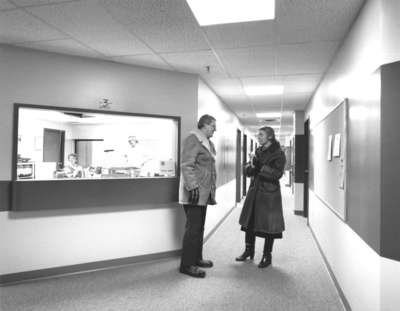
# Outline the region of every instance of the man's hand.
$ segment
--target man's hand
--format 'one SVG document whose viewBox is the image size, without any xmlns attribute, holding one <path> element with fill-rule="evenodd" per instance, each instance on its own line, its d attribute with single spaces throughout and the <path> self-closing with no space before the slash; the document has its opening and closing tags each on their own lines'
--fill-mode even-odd
<svg viewBox="0 0 400 311">
<path fill-rule="evenodd" d="M 199 189 L 197 188 L 195 188 L 189 191 L 189 202 L 194 205 L 198 203 L 199 197 Z"/>
</svg>

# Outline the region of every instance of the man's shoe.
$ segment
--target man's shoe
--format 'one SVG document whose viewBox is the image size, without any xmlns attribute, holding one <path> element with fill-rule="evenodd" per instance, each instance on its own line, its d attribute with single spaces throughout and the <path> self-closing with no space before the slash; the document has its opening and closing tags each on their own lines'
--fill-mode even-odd
<svg viewBox="0 0 400 311">
<path fill-rule="evenodd" d="M 204 271 L 200 269 L 196 266 L 181 266 L 179 270 L 180 273 L 186 274 L 193 277 L 200 278 L 204 278 L 206 274 L 205 271 Z"/>
<path fill-rule="evenodd" d="M 202 259 L 198 261 L 197 261 L 196 265 L 199 267 L 205 268 L 209 268 L 213 267 L 213 262 L 210 260 L 206 260 Z"/>
</svg>

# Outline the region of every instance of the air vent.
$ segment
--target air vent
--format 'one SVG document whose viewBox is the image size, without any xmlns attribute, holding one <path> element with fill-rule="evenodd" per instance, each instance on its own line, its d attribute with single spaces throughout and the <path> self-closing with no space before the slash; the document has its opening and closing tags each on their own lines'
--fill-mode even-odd
<svg viewBox="0 0 400 311">
<path fill-rule="evenodd" d="M 265 122 L 279 122 L 280 119 L 278 118 L 271 118 L 267 119 L 264 119 Z"/>
</svg>

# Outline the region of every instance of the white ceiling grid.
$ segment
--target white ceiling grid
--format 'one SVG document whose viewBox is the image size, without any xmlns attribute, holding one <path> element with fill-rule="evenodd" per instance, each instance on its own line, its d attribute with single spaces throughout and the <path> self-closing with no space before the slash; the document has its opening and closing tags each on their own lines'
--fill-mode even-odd
<svg viewBox="0 0 400 311">
<path fill-rule="evenodd" d="M 9 44 L 53 52 L 106 59 L 116 62 L 199 74 L 226 104 L 237 114 L 244 124 L 255 127 L 262 125 L 255 116 L 256 112 L 284 109 L 281 133 L 292 131 L 291 111 L 303 109 L 310 99 L 339 45 L 365 0 L 276 0 L 276 19 L 271 21 L 261 21 L 200 27 L 185 0 L 0 0 L 0 43 Z M 244 92 L 244 86 L 266 85 L 266 83 L 283 84 L 286 90 L 282 96 L 249 97 Z"/>
</svg>

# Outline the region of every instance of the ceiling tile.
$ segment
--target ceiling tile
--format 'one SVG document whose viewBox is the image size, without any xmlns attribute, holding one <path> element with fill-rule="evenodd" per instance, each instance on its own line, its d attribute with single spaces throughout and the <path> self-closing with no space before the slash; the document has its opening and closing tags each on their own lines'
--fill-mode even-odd
<svg viewBox="0 0 400 311">
<path fill-rule="evenodd" d="M 32 16 L 21 10 L 13 10 L 9 11 L 0 11 L 0 43 L 9 43 L 13 44 L 18 43 L 46 40 L 61 39 L 66 38 L 66 36 Z"/>
<path fill-rule="evenodd" d="M 28 6 L 33 6 L 51 4 L 65 2 L 78 1 L 80 0 L 12 0 L 16 5 L 21 7 Z"/>
<path fill-rule="evenodd" d="M 322 40 L 339 40 L 343 39 L 365 0 L 337 0 L 333 1 L 309 0 L 281 0 L 277 1 L 276 14 L 277 35 L 281 43 L 289 43 Z"/>
<path fill-rule="evenodd" d="M 220 97 L 224 97 L 229 98 L 234 97 L 234 98 L 240 96 L 244 98 L 248 98 L 244 94 L 241 82 L 239 79 L 233 79 L 215 78 L 213 79 L 207 79 L 207 83 L 212 87 L 215 92 L 217 92 Z"/>
<path fill-rule="evenodd" d="M 298 74 L 320 74 L 324 73 L 336 51 L 339 43 L 338 41 L 329 41 L 325 42 L 318 42 L 299 44 L 280 45 L 278 48 L 277 57 L 277 75 Z"/>
<path fill-rule="evenodd" d="M 276 96 L 272 97 L 274 98 L 266 99 L 251 99 L 251 102 L 256 111 L 263 111 L 265 112 L 271 110 L 275 111 L 279 111 L 281 110 L 281 106 L 285 104 L 284 103 L 283 98 L 279 98 Z"/>
<path fill-rule="evenodd" d="M 284 107 L 285 109 L 298 110 L 304 110 L 304 109 L 310 100 L 312 95 L 312 93 L 300 93 L 296 94 L 292 94 L 286 95 L 284 97 Z"/>
<path fill-rule="evenodd" d="M 284 93 L 286 94 L 299 93 L 313 93 L 321 80 L 323 75 L 321 74 L 308 74 L 310 75 L 305 74 L 305 75 L 300 74 L 298 75 L 288 75 L 284 77 L 284 85 L 285 89 Z"/>
<path fill-rule="evenodd" d="M 111 59 L 116 62 L 129 64 L 148 67 L 160 69 L 173 70 L 173 68 L 163 61 L 159 56 L 152 54 L 145 54 L 141 55 L 125 56 L 116 57 L 112 57 Z"/>
<path fill-rule="evenodd" d="M 155 51 L 160 53 L 171 52 L 183 52 L 199 50 L 206 50 L 210 48 L 202 30 L 199 26 L 185 0 L 176 0 L 172 1 L 158 0 L 143 0 L 139 1 L 125 0 L 101 0 L 102 4 L 113 17 L 121 23 L 127 26 L 129 30 L 145 41 Z"/>
<path fill-rule="evenodd" d="M 0 10 L 12 9 L 16 7 L 16 6 L 7 0 L 0 0 Z"/>
<path fill-rule="evenodd" d="M 244 87 L 256 87 L 270 85 L 284 85 L 285 77 L 286 76 L 281 76 L 272 75 L 268 76 L 248 77 L 241 78 Z"/>
<path fill-rule="evenodd" d="M 211 50 L 206 51 L 201 51 L 181 53 L 170 53 L 160 54 L 160 56 L 168 62 L 172 66 L 179 71 L 203 75 L 210 77 L 226 77 L 225 73 L 223 69 L 219 64 L 217 59 Z M 210 66 L 210 71 L 208 74 L 207 71 L 206 66 Z"/>
<path fill-rule="evenodd" d="M 225 65 L 225 67 L 230 74 L 235 77 L 254 76 L 262 76 L 275 74 L 275 46 L 265 46 L 263 47 L 256 47 L 236 49 L 222 49 L 217 51 L 218 55 L 221 57 L 222 61 Z"/>
<path fill-rule="evenodd" d="M 227 24 L 204 27 L 203 28 L 213 47 L 216 48 L 235 48 L 268 45 L 276 42 L 274 21 L 256 21 L 254 22 Z"/>
<path fill-rule="evenodd" d="M 87 0 L 89 1 L 63 3 L 56 5 L 33 7 L 26 8 L 35 15 L 39 17 L 48 23 L 62 30 L 73 38 L 89 46 L 103 54 L 109 56 L 115 56 L 141 54 L 152 53 L 149 49 L 126 29 L 115 21 L 105 10 L 104 8 L 99 5 L 97 0 Z"/>
<path fill-rule="evenodd" d="M 101 55 L 92 50 L 80 44 L 80 43 L 70 39 L 65 39 L 63 40 L 59 40 L 45 41 L 26 43 L 22 44 L 18 44 L 18 46 L 35 49 L 43 50 L 51 52 L 59 53 L 63 54 L 74 55 L 89 57 L 97 57 Z"/>
</svg>

